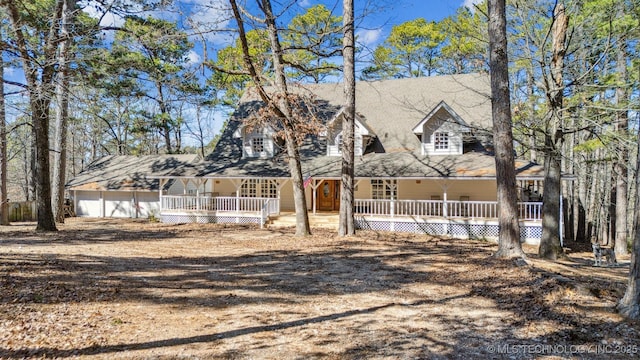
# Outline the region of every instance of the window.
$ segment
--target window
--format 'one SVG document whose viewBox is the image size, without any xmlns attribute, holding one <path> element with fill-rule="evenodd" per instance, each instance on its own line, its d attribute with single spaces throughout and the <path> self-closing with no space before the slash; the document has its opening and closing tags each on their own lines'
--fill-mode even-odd
<svg viewBox="0 0 640 360">
<path fill-rule="evenodd" d="M 252 149 L 253 153 L 255 154 L 264 152 L 264 138 L 262 137 L 253 137 L 251 141 Z"/>
<path fill-rule="evenodd" d="M 435 132 L 434 135 L 434 150 L 448 150 L 449 148 L 449 134 L 445 132 Z"/>
<path fill-rule="evenodd" d="M 240 197 L 256 197 L 277 198 L 277 182 L 273 180 L 247 179 L 242 185 L 240 189 Z"/>
<path fill-rule="evenodd" d="M 397 180 L 392 180 L 372 179 L 371 182 L 372 194 L 372 198 L 380 200 L 387 199 L 397 199 Z"/>
<path fill-rule="evenodd" d="M 277 198 L 277 186 L 275 181 L 273 180 L 263 180 L 261 183 L 261 197 L 270 198 Z"/>
<path fill-rule="evenodd" d="M 337 146 L 339 151 L 341 151 L 343 144 L 343 138 L 342 134 L 339 134 L 336 138 L 336 146 Z"/>
<path fill-rule="evenodd" d="M 240 196 L 243 197 L 257 197 L 257 185 L 259 181 L 258 179 L 247 179 L 242 185 L 240 191 Z"/>
</svg>

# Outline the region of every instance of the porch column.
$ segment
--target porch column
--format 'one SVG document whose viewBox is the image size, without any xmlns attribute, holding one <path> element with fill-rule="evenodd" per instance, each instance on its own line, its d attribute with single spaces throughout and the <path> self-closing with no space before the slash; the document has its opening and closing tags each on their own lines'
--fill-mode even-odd
<svg viewBox="0 0 640 360">
<path fill-rule="evenodd" d="M 447 194 L 447 191 L 448 185 L 444 185 L 443 188 L 443 217 L 447 218 L 448 216 Z"/>
<path fill-rule="evenodd" d="M 396 193 L 397 189 L 397 183 L 395 186 L 391 181 L 387 183 L 391 191 L 390 213 L 390 217 L 391 215 L 392 219 L 395 215 L 395 202 L 396 198 L 394 198 L 394 194 Z"/>
<path fill-rule="evenodd" d="M 200 190 L 200 186 L 203 180 L 199 179 L 194 180 L 194 181 L 196 188 L 196 209 L 198 212 L 201 208 Z"/>
<path fill-rule="evenodd" d="M 236 188 L 236 192 L 235 190 L 236 196 L 235 207 L 235 211 L 240 211 L 240 190 L 242 186 L 246 181 L 246 179 L 242 179 L 238 184 L 238 181 L 234 179 L 232 182 Z"/>
<path fill-rule="evenodd" d="M 317 189 L 320 183 L 322 183 L 323 179 L 322 181 L 321 179 L 319 183 L 316 179 L 312 179 L 311 185 L 312 191 L 312 202 L 313 214 L 316 214 L 317 202 Z"/>
<path fill-rule="evenodd" d="M 187 193 L 187 188 L 189 180 L 187 179 L 181 179 L 181 183 L 183 184 L 183 195 L 186 195 Z"/>
<path fill-rule="evenodd" d="M 159 196 L 160 208 L 160 212 L 161 214 L 164 208 L 164 202 L 163 200 L 164 194 L 163 190 L 168 180 L 164 178 L 160 178 L 159 181 Z"/>
</svg>

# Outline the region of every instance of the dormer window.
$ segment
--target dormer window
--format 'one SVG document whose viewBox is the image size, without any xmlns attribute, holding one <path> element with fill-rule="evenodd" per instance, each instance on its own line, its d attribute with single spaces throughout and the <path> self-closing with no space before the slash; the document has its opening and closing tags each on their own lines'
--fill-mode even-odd
<svg viewBox="0 0 640 360">
<path fill-rule="evenodd" d="M 435 132 L 433 136 L 434 136 L 434 150 L 438 151 L 439 150 L 448 150 L 449 148 L 449 134 L 446 132 Z"/>
<path fill-rule="evenodd" d="M 262 137 L 253 137 L 251 141 L 252 150 L 254 154 L 258 154 L 264 152 L 264 138 Z"/>
<path fill-rule="evenodd" d="M 263 128 L 257 127 L 250 130 L 249 132 L 247 128 L 242 130 L 243 144 L 243 157 L 256 158 L 269 158 L 274 156 L 274 151 L 275 149 L 272 129 L 268 127 Z"/>
</svg>

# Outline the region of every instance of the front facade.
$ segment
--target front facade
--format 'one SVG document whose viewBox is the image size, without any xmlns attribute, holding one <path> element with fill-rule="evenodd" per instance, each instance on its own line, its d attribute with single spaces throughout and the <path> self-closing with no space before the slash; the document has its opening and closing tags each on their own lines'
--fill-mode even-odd
<svg viewBox="0 0 640 360">
<path fill-rule="evenodd" d="M 356 166 L 355 203 L 356 225 L 362 229 L 417 232 L 462 237 L 494 238 L 498 236 L 495 165 L 491 147 L 491 113 L 488 76 L 476 74 L 357 83 L 357 112 L 355 134 Z M 262 106 L 261 102 L 247 94 L 230 120 L 215 150 L 198 165 L 159 176 L 160 219 L 165 222 L 220 222 L 265 224 L 283 214 L 294 212 L 293 191 L 282 147 L 282 140 L 271 126 L 249 126 L 248 122 Z M 311 214 L 337 212 L 340 205 L 340 182 L 342 130 L 342 84 L 308 85 L 297 92 L 314 94 L 312 103 L 323 128 L 315 135 L 309 135 L 300 150 L 305 183 L 307 206 Z M 541 237 L 541 181 L 543 177 L 543 167 L 527 161 L 516 161 L 517 176 L 520 193 L 519 203 L 522 240 L 535 243 Z M 180 182 L 181 191 L 168 185 Z"/>
</svg>

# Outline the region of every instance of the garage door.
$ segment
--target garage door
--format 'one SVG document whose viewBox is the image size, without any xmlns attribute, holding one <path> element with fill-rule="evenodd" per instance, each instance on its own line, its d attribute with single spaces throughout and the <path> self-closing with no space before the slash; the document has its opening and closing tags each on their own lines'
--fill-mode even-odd
<svg viewBox="0 0 640 360">
<path fill-rule="evenodd" d="M 101 217 L 100 206 L 100 191 L 75 191 L 76 201 L 76 207 L 75 211 L 77 216 L 88 217 Z"/>
<path fill-rule="evenodd" d="M 105 211 L 104 216 L 107 217 L 123 218 L 124 217 L 129 218 L 134 214 L 132 205 L 133 201 L 131 192 L 113 191 L 103 191 L 104 197 L 104 201 Z"/>
<path fill-rule="evenodd" d="M 158 218 L 160 210 L 159 192 L 138 192 L 137 195 L 139 209 L 139 213 L 138 217 L 143 218 L 148 218 L 151 213 Z"/>
</svg>

